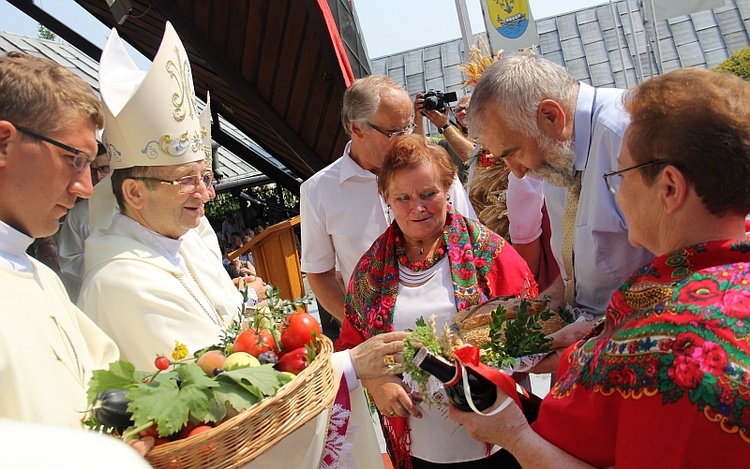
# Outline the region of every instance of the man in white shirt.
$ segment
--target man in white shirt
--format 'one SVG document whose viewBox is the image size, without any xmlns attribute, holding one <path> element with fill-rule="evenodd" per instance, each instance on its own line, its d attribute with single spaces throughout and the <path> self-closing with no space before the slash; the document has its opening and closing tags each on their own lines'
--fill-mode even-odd
<svg viewBox="0 0 750 469">
<path fill-rule="evenodd" d="M 101 106 L 88 84 L 68 70 L 51 61 L 12 51 L 0 60 L 0 202 L 0 373 L 0 418 L 81 429 L 81 419 L 87 407 L 86 389 L 93 370 L 105 367 L 119 356 L 116 346 L 96 325 L 71 302 L 59 278 L 46 266 L 27 255 L 25 251 L 35 238 L 53 235 L 59 227 L 59 220 L 74 204 L 77 198 L 88 198 L 92 193 L 92 183 L 88 167 L 98 151 L 94 132 L 105 124 Z"/>
<path fill-rule="evenodd" d="M 607 189 L 602 176 L 605 171 L 615 169 L 623 136 L 629 120 L 620 103 L 621 90 L 606 88 L 597 89 L 576 80 L 562 67 L 532 53 L 506 54 L 485 71 L 476 86 L 468 118 L 469 127 L 493 154 L 503 158 L 515 177 L 533 176 L 544 178 L 543 196 L 550 219 L 551 249 L 562 276 L 547 292 L 557 304 L 565 303 L 564 294 L 567 285 L 569 289 L 568 305 L 595 316 L 601 316 L 613 292 L 628 275 L 653 257 L 647 250 L 632 246 L 628 241 L 627 226 L 613 196 Z M 565 269 L 563 242 L 563 222 L 569 190 L 574 184 L 576 177 L 580 178 L 580 199 L 575 210 L 571 209 L 573 267 L 570 272 Z M 566 327 L 556 337 L 555 346 L 565 346 L 581 336 L 591 323 Z M 513 191 L 519 186 L 511 178 L 508 199 L 512 233 L 514 223 Z M 537 222 L 527 223 L 531 231 L 541 224 L 541 214 Z"/>
<path fill-rule="evenodd" d="M 302 251 L 301 266 L 319 303 L 338 320 L 343 320 L 345 291 L 353 269 L 363 254 L 393 220 L 388 207 L 378 192 L 376 178 L 391 139 L 398 135 L 411 133 L 414 129 L 412 103 L 403 87 L 386 76 L 373 75 L 355 81 L 345 93 L 342 108 L 342 125 L 351 139 L 345 148 L 343 156 L 302 183 L 300 194 Z M 450 199 L 455 210 L 464 215 L 477 219 L 466 194 L 456 177 L 450 191 Z M 341 279 L 337 278 L 337 269 L 341 274 Z"/>
</svg>

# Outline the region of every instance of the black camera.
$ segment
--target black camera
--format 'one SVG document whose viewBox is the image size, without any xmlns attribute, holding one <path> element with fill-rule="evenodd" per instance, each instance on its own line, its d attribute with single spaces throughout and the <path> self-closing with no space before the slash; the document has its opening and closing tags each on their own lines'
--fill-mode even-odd
<svg viewBox="0 0 750 469">
<path fill-rule="evenodd" d="M 443 93 L 443 92 L 431 89 L 423 94 L 424 101 L 423 106 L 425 110 L 435 110 L 442 113 L 445 112 L 446 104 L 457 101 L 457 96 L 456 92 Z"/>
</svg>

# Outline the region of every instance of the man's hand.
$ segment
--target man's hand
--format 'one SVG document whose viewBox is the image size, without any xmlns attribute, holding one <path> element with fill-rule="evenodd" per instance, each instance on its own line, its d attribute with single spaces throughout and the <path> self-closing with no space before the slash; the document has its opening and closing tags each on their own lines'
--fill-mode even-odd
<svg viewBox="0 0 750 469">
<path fill-rule="evenodd" d="M 441 127 L 445 125 L 450 121 L 449 116 L 450 106 L 446 106 L 445 112 L 443 113 L 433 110 L 424 110 L 424 99 L 421 94 L 417 94 L 414 103 L 414 112 L 416 117 L 421 115 L 426 117 L 437 127 Z"/>
<path fill-rule="evenodd" d="M 551 349 L 551 353 L 528 371 L 531 373 L 553 373 L 557 371 L 560 357 L 566 348 L 582 339 L 594 326 L 595 322 L 580 321 L 570 324 L 551 334 L 548 337 L 552 338 Z"/>
</svg>

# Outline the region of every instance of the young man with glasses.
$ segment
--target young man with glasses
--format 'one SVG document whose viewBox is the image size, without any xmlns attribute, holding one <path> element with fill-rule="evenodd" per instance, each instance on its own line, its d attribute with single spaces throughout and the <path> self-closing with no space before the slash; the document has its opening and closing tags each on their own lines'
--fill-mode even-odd
<svg viewBox="0 0 750 469">
<path fill-rule="evenodd" d="M 345 147 L 343 156 L 302 183 L 300 196 L 301 216 L 301 267 L 304 272 L 319 304 L 336 319 L 343 320 L 345 290 L 354 267 L 362 255 L 391 222 L 388 206 L 378 194 L 376 179 L 391 140 L 394 136 L 413 133 L 414 127 L 412 102 L 403 87 L 386 76 L 373 75 L 355 81 L 345 93 L 342 110 L 342 125 L 352 140 Z M 476 219 L 465 192 L 456 178 L 450 190 L 450 199 L 458 212 Z"/>
<path fill-rule="evenodd" d="M 68 292 L 71 301 L 76 302 L 80 291 L 84 266 L 84 243 L 90 232 L 89 227 L 89 208 L 87 199 L 80 199 L 68 213 L 61 227 L 58 244 L 58 260 L 60 268 L 60 277 Z M 92 182 L 95 186 L 110 173 L 110 166 L 106 151 L 103 145 L 99 142 L 96 157 L 90 165 L 90 170 Z"/>
<path fill-rule="evenodd" d="M 100 103 L 85 80 L 51 61 L 12 51 L 0 61 L 0 206 L 0 337 L 0 418 L 81 429 L 81 416 L 87 407 L 86 388 L 93 370 L 104 367 L 119 356 L 114 342 L 71 302 L 59 278 L 48 268 L 24 252 L 34 239 L 54 234 L 59 229 L 59 221 L 79 198 L 88 198 L 93 193 L 89 165 L 96 154 L 95 132 L 103 126 L 104 118 Z"/>
<path fill-rule="evenodd" d="M 78 302 L 82 309 L 115 340 L 124 358 L 142 370 L 153 369 L 156 355 L 170 355 L 177 340 L 185 344 L 191 353 L 214 343 L 242 305 L 242 297 L 214 252 L 213 245 L 197 229 L 204 219 L 204 205 L 211 197 L 213 173 L 205 163 L 211 152 L 209 130 L 199 117 L 193 88 L 181 89 L 169 73 L 168 63 L 178 64 L 177 69 L 190 71 L 187 55 L 173 28 L 168 23 L 162 45 L 148 74 L 134 70 L 135 65 L 116 59 L 126 53 L 115 31 L 111 35 L 103 52 L 100 67 L 100 90 L 108 124 L 103 133 L 103 142 L 108 152 L 112 175 L 98 185 L 91 201 L 92 232 L 85 245 L 85 272 Z M 120 94 L 124 79 L 139 76 L 138 83 L 128 83 L 135 92 L 126 96 Z M 184 93 L 184 102 L 173 103 L 173 93 Z M 120 211 L 115 214 L 115 201 Z"/>
</svg>

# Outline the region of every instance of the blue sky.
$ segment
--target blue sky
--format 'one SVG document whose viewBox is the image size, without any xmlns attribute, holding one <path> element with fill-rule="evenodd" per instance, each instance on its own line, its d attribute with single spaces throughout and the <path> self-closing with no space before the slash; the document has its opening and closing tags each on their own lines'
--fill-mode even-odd
<svg viewBox="0 0 750 469">
<path fill-rule="evenodd" d="M 354 0 L 369 55 L 373 58 L 461 37 L 456 13 L 455 0 Z M 72 0 L 36 0 L 44 9 L 70 27 L 78 31 L 99 47 L 105 43 L 109 30 L 90 16 Z M 31 36 L 37 36 L 37 23 L 4 0 L 0 0 L 0 30 Z M 538 19 L 607 2 L 603 0 L 529 0 L 533 16 Z M 480 0 L 466 0 L 473 34 L 484 30 L 481 14 Z"/>
</svg>

